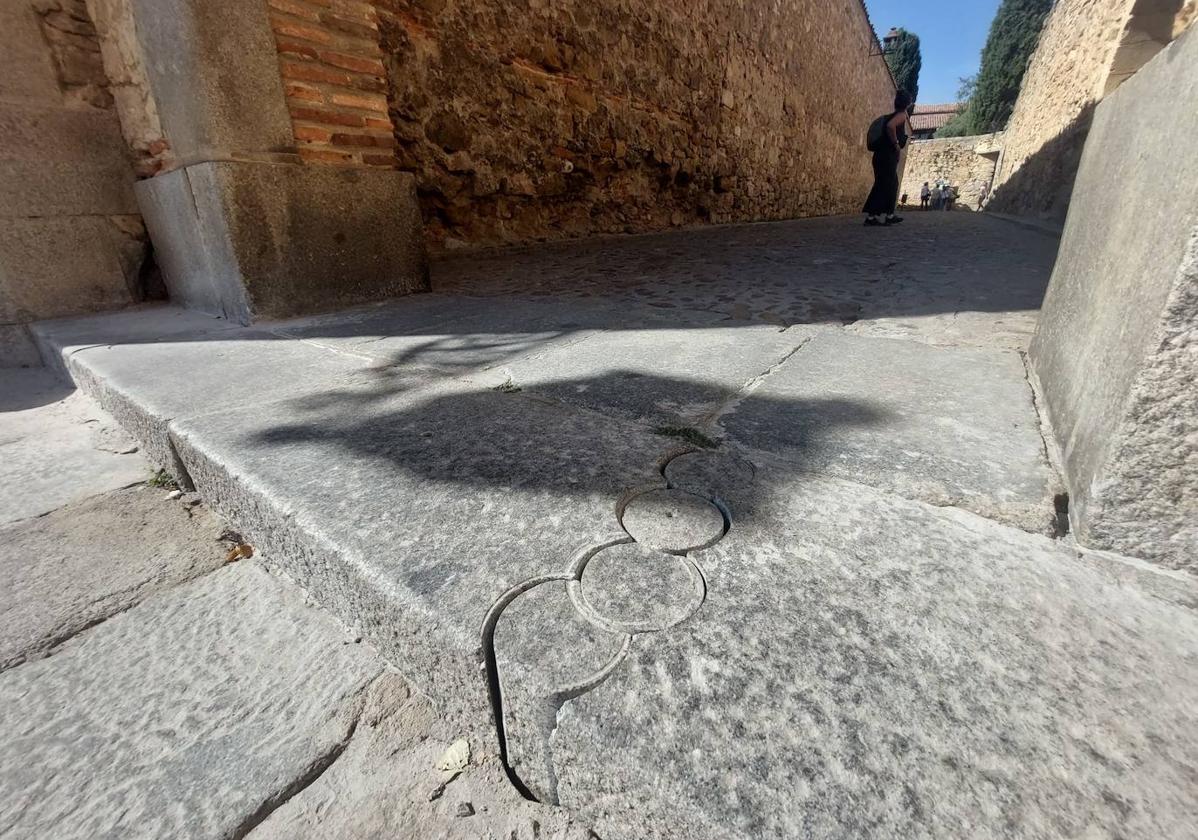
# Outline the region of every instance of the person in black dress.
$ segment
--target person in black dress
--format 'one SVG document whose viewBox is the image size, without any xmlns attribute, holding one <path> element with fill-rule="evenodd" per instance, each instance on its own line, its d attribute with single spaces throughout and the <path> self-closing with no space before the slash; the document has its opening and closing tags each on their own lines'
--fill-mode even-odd
<svg viewBox="0 0 1198 840">
<path fill-rule="evenodd" d="M 899 189 L 898 164 L 909 133 L 909 120 L 908 109 L 911 104 L 911 96 L 904 90 L 898 90 L 894 102 L 894 111 L 886 122 L 882 139 L 873 151 L 874 184 L 862 210 L 868 215 L 864 223 L 869 226 L 896 224 L 902 220 L 895 213 Z"/>
</svg>

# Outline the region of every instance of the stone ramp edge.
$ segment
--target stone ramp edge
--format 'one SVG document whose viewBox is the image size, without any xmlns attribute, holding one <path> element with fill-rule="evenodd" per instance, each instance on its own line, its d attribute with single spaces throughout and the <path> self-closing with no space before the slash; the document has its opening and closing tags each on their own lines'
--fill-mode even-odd
<svg viewBox="0 0 1198 840">
<path fill-rule="evenodd" d="M 460 726 L 493 742 L 494 735 L 483 665 L 480 627 L 476 638 L 454 631 L 454 625 L 424 609 L 418 599 L 405 596 L 404 588 L 391 582 L 305 515 L 274 497 L 269 488 L 190 435 L 185 418 L 168 422 L 171 445 L 205 503 L 239 530 L 272 571 L 281 572 L 312 599 L 370 642 L 395 670 L 438 705 L 441 719 L 448 727 Z M 456 729 L 445 733 L 457 738 Z"/>
</svg>

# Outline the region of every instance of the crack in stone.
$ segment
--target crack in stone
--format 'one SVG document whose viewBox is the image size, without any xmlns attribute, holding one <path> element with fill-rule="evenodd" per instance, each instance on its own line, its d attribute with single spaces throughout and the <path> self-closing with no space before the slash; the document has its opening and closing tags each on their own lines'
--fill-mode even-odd
<svg viewBox="0 0 1198 840">
<path fill-rule="evenodd" d="M 375 684 L 384 675 L 378 675 L 359 691 L 355 697 L 356 708 L 345 734 L 325 752 L 314 760 L 297 778 L 261 803 L 258 808 L 224 836 L 221 840 L 243 840 L 255 829 L 263 823 L 277 810 L 319 780 L 333 765 L 349 746 L 356 732 L 365 708 L 366 700 Z"/>
<path fill-rule="evenodd" d="M 761 373 L 751 378 L 741 385 L 735 392 L 698 420 L 697 426 L 707 426 L 714 423 L 723 415 L 734 410 L 754 391 L 767 379 L 809 343 L 813 340 L 814 336 L 809 336 L 804 338 L 775 362 L 770 365 Z M 785 332 L 789 327 L 780 331 Z"/>
</svg>

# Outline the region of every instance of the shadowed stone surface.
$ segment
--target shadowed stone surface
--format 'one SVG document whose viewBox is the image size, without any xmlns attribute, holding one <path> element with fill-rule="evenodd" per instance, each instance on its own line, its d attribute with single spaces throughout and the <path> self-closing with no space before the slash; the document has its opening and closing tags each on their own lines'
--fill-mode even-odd
<svg viewBox="0 0 1198 840">
<path fill-rule="evenodd" d="M 383 670 L 382 662 L 366 648 L 346 643 L 344 632 L 331 618 L 303 605 L 298 594 L 250 563 L 242 563 L 150 600 L 73 640 L 54 656 L 0 674 L 0 728 L 7 742 L 0 756 L 0 826 L 12 838 L 204 838 L 241 836 L 263 815 L 321 771 L 341 751 L 354 729 L 367 687 Z"/>
<path fill-rule="evenodd" d="M 674 314 L 672 321 L 659 314 L 656 325 L 641 325 L 633 314 L 612 312 L 607 325 L 623 327 L 587 337 L 578 343 L 529 359 L 517 360 L 492 373 L 493 381 L 505 376 L 531 392 L 612 415 L 643 423 L 697 425 L 706 421 L 767 369 L 782 362 L 809 339 L 815 330 L 800 327 L 782 331 L 775 327 L 743 322 L 727 327 L 728 319 L 689 312 Z"/>
<path fill-rule="evenodd" d="M 859 218 L 823 218 L 764 224 L 700 228 L 667 234 L 564 243 L 493 253 L 451 255 L 432 266 L 433 289 L 447 293 L 493 296 L 525 294 L 647 305 L 667 314 L 698 310 L 781 327 L 791 324 L 851 324 L 850 330 L 871 331 L 876 325 L 886 333 L 935 344 L 1026 348 L 1056 253 L 1057 240 L 981 214 L 928 214 L 911 214 L 902 226 L 862 234 Z"/>
<path fill-rule="evenodd" d="M 939 349 L 912 342 L 852 337 L 830 332 L 817 336 L 761 383 L 751 396 L 720 419 L 728 437 L 748 447 L 781 457 L 806 470 L 827 473 L 939 505 L 954 505 L 1031 531 L 1052 534 L 1056 526 L 1053 505 L 1056 481 L 1046 457 L 1032 396 L 1020 356 L 1013 352 L 967 348 Z"/>
<path fill-rule="evenodd" d="M 719 462 L 686 456 L 670 464 L 670 478 L 729 500 L 736 524 L 725 539 L 695 556 L 708 578 L 708 597 L 694 618 L 667 632 L 634 637 L 631 653 L 602 685 L 562 707 L 552 743 L 561 801 L 596 820 L 601 836 L 692 838 L 754 837 L 1075 836 L 1088 830 L 1127 837 L 1185 836 L 1198 804 L 1191 780 L 1198 749 L 1198 620 L 1194 613 L 1101 578 L 1064 546 L 956 511 L 939 510 L 847 483 L 761 467 L 751 484 L 729 484 Z"/>
<path fill-rule="evenodd" d="M 486 687 L 480 671 L 480 634 L 487 611 L 506 590 L 541 575 L 567 572 L 575 552 L 625 537 L 615 514 L 617 502 L 631 490 L 663 485 L 658 463 L 673 447 L 668 440 L 634 427 L 621 427 L 596 416 L 512 394 L 495 393 L 452 381 L 398 390 L 384 380 L 276 402 L 254 413 L 215 413 L 173 422 L 172 439 L 205 501 L 239 523 L 253 542 L 317 594 L 322 604 L 363 629 L 452 716 L 465 710 L 472 725 L 486 725 Z"/>
<path fill-rule="evenodd" d="M 143 600 L 146 596 L 218 568 L 225 562 L 226 547 L 218 540 L 224 525 L 204 509 L 185 510 L 179 502 L 166 500 L 164 489 L 141 486 L 66 506 L 37 519 L 0 529 L 0 577 L 7 582 L 0 594 L 0 670 L 46 655 L 53 646 L 82 630 Z"/>
</svg>

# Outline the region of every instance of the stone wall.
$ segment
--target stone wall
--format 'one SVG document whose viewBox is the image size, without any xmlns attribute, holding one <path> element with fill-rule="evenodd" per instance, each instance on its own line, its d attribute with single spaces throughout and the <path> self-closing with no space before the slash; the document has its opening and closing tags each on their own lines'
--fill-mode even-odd
<svg viewBox="0 0 1198 840">
<path fill-rule="evenodd" d="M 1076 172 L 1096 104 L 1180 33 L 1193 19 L 1198 0 L 1059 0 L 1049 15 L 1023 81 L 1020 95 L 1005 134 L 1005 149 L 999 165 L 989 210 L 1037 218 L 1060 225 L 1065 219 Z"/>
<path fill-rule="evenodd" d="M 1080 544 L 1114 550 L 1198 573 L 1198 390 L 1194 383 L 1198 360 L 1198 204 L 1194 201 L 1198 162 L 1198 32 L 1190 31 L 1165 49 L 1098 106 L 1082 158 L 1056 265 L 1029 353 L 1055 437 L 1060 445 L 1070 497 L 1070 518 Z M 1135 186 L 1112 200 L 1112 172 Z"/>
<path fill-rule="evenodd" d="M 871 119 L 890 108 L 894 87 L 860 0 L 780 0 L 772 5 L 730 0 L 697 0 L 691 3 L 647 3 L 635 0 L 375 0 L 386 60 L 399 166 L 416 174 L 429 240 L 436 246 L 497 244 L 615 232 L 639 232 L 702 223 L 772 219 L 857 211 L 872 180 L 863 135 Z"/>
<path fill-rule="evenodd" d="M 993 134 L 914 141 L 908 145 L 900 194 L 908 194 L 908 203 L 918 205 L 922 183 L 933 184 L 941 178 L 957 188 L 959 197 L 956 207 L 963 210 L 975 210 L 992 181 L 1002 141 L 1002 134 Z"/>
<path fill-rule="evenodd" d="M 37 364 L 24 324 L 37 319 L 121 307 L 139 299 L 142 293 L 141 271 L 146 252 L 146 237 L 132 189 L 133 173 L 121 134 L 96 32 L 83 0 L 5 0 L 0 6 L 0 365 Z"/>
</svg>

